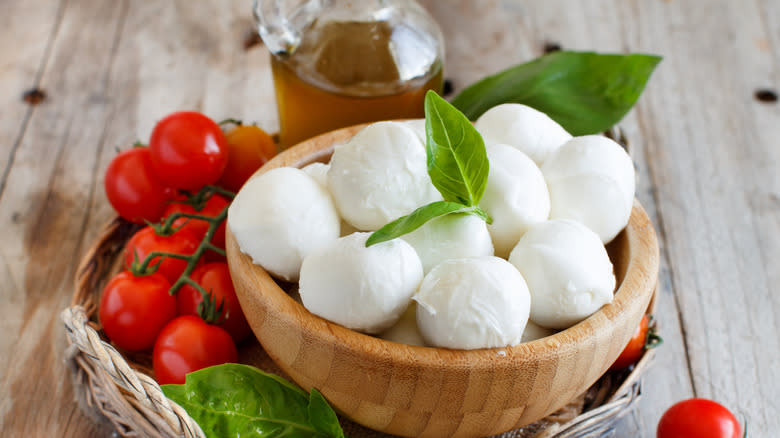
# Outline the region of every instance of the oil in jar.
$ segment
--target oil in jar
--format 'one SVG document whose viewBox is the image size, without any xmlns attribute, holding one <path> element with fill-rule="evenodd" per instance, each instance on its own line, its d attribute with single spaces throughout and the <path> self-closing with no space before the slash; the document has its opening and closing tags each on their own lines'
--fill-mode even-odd
<svg viewBox="0 0 780 438">
<path fill-rule="evenodd" d="M 382 120 L 424 117 L 424 97 L 427 90 L 441 91 L 443 79 L 441 52 L 438 41 L 407 25 L 382 21 L 332 21 L 323 24 L 315 23 L 306 31 L 300 45 L 291 53 L 284 56 L 272 55 L 271 64 L 280 122 L 280 142 L 283 147 L 288 147 L 306 139 L 331 130 L 360 123 Z"/>
</svg>

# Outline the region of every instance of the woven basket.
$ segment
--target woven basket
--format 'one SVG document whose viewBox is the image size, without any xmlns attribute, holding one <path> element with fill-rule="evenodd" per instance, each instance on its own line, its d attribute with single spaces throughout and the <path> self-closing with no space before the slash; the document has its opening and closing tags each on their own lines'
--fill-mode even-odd
<svg viewBox="0 0 780 438">
<path fill-rule="evenodd" d="M 66 356 L 72 371 L 78 399 L 85 411 L 97 421 L 110 422 L 121 437 L 202 437 L 206 436 L 183 409 L 165 397 L 152 377 L 150 354 L 131 354 L 119 351 L 108 342 L 96 320 L 100 295 L 106 282 L 120 267 L 118 262 L 125 243 L 139 226 L 115 218 L 105 229 L 98 240 L 82 260 L 76 275 L 76 288 L 71 307 L 61 312 L 70 344 Z M 620 416 L 627 412 L 640 395 L 640 376 L 652 360 L 653 350 L 648 350 L 632 372 L 608 373 L 592 386 L 587 392 L 559 411 L 536 423 L 502 435 L 502 437 L 567 437 L 597 436 L 609 431 Z M 240 344 L 240 361 L 250 362 L 268 372 L 281 373 L 254 339 Z M 384 436 L 343 419 L 342 424 L 347 434 L 353 437 L 377 437 Z"/>
<path fill-rule="evenodd" d="M 97 320 L 97 310 L 103 288 L 110 277 L 121 269 L 122 252 L 127 241 L 141 226 L 116 218 L 107 225 L 100 236 L 81 261 L 75 277 L 75 293 L 70 307 L 62 312 L 69 345 L 66 351 L 66 359 L 71 370 L 77 399 L 83 411 L 97 422 L 110 423 L 120 437 L 206 437 L 197 423 L 177 404 L 166 398 L 152 377 L 151 356 L 147 353 L 130 353 L 118 350 L 108 342 Z M 600 436 L 610 432 L 619 418 L 628 412 L 641 395 L 641 376 L 651 363 L 654 353 L 652 349 L 646 351 L 640 361 L 631 371 L 608 372 L 583 394 L 558 411 L 535 423 L 498 436 L 502 438 L 567 438 Z M 252 338 L 239 345 L 239 361 L 249 363 L 266 371 L 284 375 Z M 346 435 L 356 438 L 371 438 L 388 436 L 368 429 L 342 418 L 341 422 Z M 619 131 L 612 131 L 609 136 L 625 145 L 625 139 Z M 650 305 L 649 312 L 654 309 L 655 297 Z"/>
</svg>

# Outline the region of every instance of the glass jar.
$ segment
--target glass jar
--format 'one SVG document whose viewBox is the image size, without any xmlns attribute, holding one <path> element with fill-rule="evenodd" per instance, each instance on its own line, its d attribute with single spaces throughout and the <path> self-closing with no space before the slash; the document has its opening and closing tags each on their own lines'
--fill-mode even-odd
<svg viewBox="0 0 780 438">
<path fill-rule="evenodd" d="M 271 53 L 271 62 L 280 126 L 280 143 L 283 148 L 324 132 L 359 123 L 390 119 L 423 117 L 424 96 L 427 90 L 441 91 L 443 80 L 443 38 L 438 25 L 420 5 L 411 0 L 373 0 L 355 1 L 333 0 L 255 0 L 254 11 L 260 35 Z"/>
</svg>

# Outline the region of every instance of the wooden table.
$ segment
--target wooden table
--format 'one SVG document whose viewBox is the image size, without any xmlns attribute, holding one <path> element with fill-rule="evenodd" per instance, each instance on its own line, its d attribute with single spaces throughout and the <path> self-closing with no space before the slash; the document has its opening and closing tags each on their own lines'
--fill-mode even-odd
<svg viewBox="0 0 780 438">
<path fill-rule="evenodd" d="M 644 396 L 637 409 L 620 423 L 616 437 L 652 436 L 661 413 L 675 401 L 695 396 L 717 399 L 748 421 L 751 437 L 775 436 L 780 428 L 780 273 L 780 146 L 780 105 L 755 98 L 756 89 L 780 87 L 780 3 L 773 0 L 730 0 L 472 1 L 424 1 L 443 28 L 448 46 L 446 75 L 457 90 L 487 74 L 540 55 L 548 42 L 568 49 L 656 53 L 665 57 L 635 109 L 621 123 L 630 141 L 640 177 L 637 195 L 654 220 L 661 243 L 662 265 L 658 316 L 665 342 L 645 379 Z M 219 119 L 230 116 L 257 122 L 271 131 L 277 126 L 267 50 L 261 45 L 245 48 L 245 36 L 253 29 L 249 0 L 194 2 L 182 1 L 2 0 L 0 19 L 0 298 L 0 427 L 3 436 L 108 436 L 111 431 L 94 424 L 76 405 L 64 358 L 65 339 L 58 313 L 70 302 L 75 264 L 112 213 L 103 191 L 103 172 L 118 148 L 126 148 L 137 139 L 147 139 L 155 120 L 176 109 L 195 109 Z M 37 87 L 46 97 L 37 105 L 24 92 Z"/>
</svg>

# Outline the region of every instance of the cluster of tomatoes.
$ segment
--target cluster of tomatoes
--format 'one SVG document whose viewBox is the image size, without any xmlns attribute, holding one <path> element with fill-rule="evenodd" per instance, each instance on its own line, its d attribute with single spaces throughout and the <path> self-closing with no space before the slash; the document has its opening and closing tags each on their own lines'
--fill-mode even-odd
<svg viewBox="0 0 780 438">
<path fill-rule="evenodd" d="M 194 112 L 176 112 L 161 120 L 154 128 L 148 146 L 138 146 L 118 154 L 108 166 L 105 178 L 105 190 L 110 203 L 121 217 L 131 222 L 148 224 L 133 235 L 126 245 L 124 263 L 127 269 L 110 279 L 103 292 L 99 308 L 99 318 L 105 333 L 116 346 L 128 351 L 153 351 L 153 366 L 158 383 L 183 383 L 186 373 L 205 367 L 237 360 L 236 344 L 250 335 L 250 329 L 239 305 L 224 256 L 225 234 L 224 218 L 232 196 L 255 171 L 276 153 L 276 146 L 272 138 L 258 127 L 239 124 L 225 134 L 219 125 L 204 115 Z"/>
</svg>

